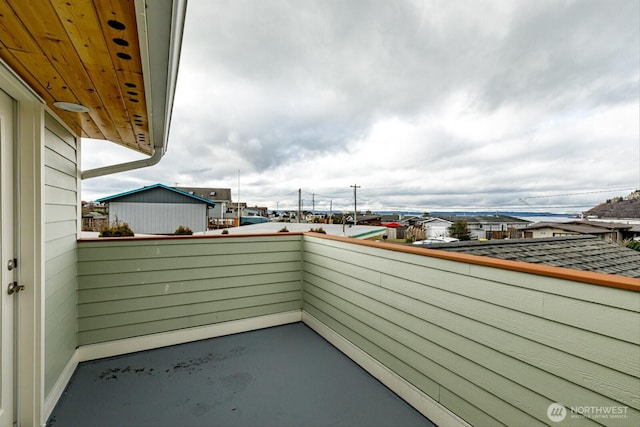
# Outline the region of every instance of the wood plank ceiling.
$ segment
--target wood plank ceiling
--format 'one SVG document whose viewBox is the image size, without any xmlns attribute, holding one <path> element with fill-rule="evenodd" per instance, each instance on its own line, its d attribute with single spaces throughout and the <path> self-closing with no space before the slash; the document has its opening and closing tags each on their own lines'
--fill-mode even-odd
<svg viewBox="0 0 640 427">
<path fill-rule="evenodd" d="M 0 56 L 47 104 L 76 134 L 86 138 L 109 140 L 142 153 L 151 154 L 151 148 L 140 49 L 138 38 L 134 0 L 0 0 Z M 85 106 L 90 110 L 86 113 L 68 112 L 54 106 L 57 101 L 69 102 Z"/>
</svg>

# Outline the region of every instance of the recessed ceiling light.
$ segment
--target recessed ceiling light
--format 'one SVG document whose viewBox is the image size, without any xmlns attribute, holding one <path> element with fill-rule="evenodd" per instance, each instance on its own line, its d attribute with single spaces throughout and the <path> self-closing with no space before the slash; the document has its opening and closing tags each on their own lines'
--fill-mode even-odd
<svg viewBox="0 0 640 427">
<path fill-rule="evenodd" d="M 58 102 L 54 102 L 54 106 L 61 109 L 66 111 L 78 113 L 82 113 L 89 112 L 89 108 L 86 107 L 80 104 L 73 103 L 69 102 L 57 101 Z"/>
</svg>

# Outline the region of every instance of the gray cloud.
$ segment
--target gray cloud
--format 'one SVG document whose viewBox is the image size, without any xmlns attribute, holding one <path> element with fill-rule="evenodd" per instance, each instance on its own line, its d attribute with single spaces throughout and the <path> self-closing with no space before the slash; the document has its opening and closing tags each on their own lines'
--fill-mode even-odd
<svg viewBox="0 0 640 427">
<path fill-rule="evenodd" d="M 349 184 L 362 184 L 363 202 L 373 207 L 486 206 L 522 206 L 521 197 L 596 191 L 640 186 L 640 125 L 638 115 L 640 100 L 640 4 L 636 1 L 572 1 L 546 0 L 533 2 L 416 0 L 396 1 L 311 1 L 190 0 L 168 155 L 157 167 L 87 182 L 82 186 L 88 195 L 105 195 L 134 184 L 159 182 L 234 188 L 241 170 L 244 198 L 251 204 L 296 203 L 296 189 L 334 195 L 338 206 L 351 206 Z M 557 205 L 594 204 L 611 195 L 597 193 L 571 198 L 535 199 L 542 204 Z"/>
</svg>

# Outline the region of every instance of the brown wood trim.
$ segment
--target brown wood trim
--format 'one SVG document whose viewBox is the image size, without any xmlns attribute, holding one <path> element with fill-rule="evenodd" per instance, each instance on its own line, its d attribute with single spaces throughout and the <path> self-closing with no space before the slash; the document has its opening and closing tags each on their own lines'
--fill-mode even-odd
<svg viewBox="0 0 640 427">
<path fill-rule="evenodd" d="M 121 237 L 102 237 L 104 238 L 97 237 L 81 238 L 77 239 L 78 243 L 89 242 L 120 241 L 136 241 L 159 240 L 194 239 L 206 239 L 229 238 L 238 238 L 261 237 L 292 235 L 300 236 L 304 234 L 303 232 L 287 232 L 283 233 L 277 232 L 279 233 L 266 233 L 244 234 L 232 234 L 200 235 L 169 235 L 147 236 Z"/>
<path fill-rule="evenodd" d="M 567 268 L 500 259 L 482 256 L 450 252 L 439 250 L 406 246 L 390 243 L 375 241 L 361 240 L 345 237 L 306 232 L 305 235 L 348 243 L 405 253 L 442 259 L 526 273 L 604 286 L 640 292 L 640 279 L 631 277 L 584 271 Z"/>
</svg>

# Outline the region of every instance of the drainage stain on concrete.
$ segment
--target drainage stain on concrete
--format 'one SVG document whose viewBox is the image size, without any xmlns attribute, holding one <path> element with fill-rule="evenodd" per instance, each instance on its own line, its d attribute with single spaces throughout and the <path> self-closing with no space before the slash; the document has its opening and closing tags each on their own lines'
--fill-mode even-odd
<svg viewBox="0 0 640 427">
<path fill-rule="evenodd" d="M 132 375 L 154 375 L 154 369 L 150 368 L 148 369 L 144 367 L 138 368 L 133 368 L 129 365 L 123 368 L 115 367 L 117 368 L 108 368 L 98 375 L 98 379 L 104 382 L 118 380 L 119 376 Z"/>
<path fill-rule="evenodd" d="M 214 352 L 210 352 L 202 356 L 183 361 L 178 361 L 165 368 L 164 372 L 170 376 L 174 375 L 180 372 L 184 372 L 188 374 L 205 369 L 205 366 L 212 362 L 218 362 L 238 356 L 247 350 L 247 346 L 236 346 L 228 351 L 220 353 Z M 140 367 L 133 367 L 128 365 L 122 368 L 118 367 L 113 368 L 109 368 L 103 371 L 98 375 L 98 379 L 104 382 L 111 381 L 115 381 L 124 376 L 135 375 L 155 375 L 160 372 L 154 368 Z"/>
</svg>

